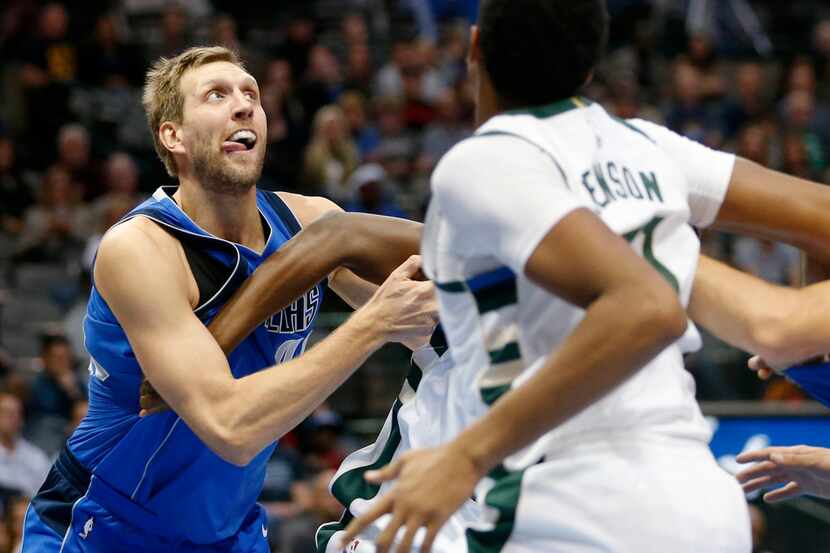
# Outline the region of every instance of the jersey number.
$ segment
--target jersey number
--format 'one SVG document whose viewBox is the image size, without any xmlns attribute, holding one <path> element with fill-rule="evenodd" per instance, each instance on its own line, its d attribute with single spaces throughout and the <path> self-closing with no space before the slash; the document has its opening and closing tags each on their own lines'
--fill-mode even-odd
<svg viewBox="0 0 830 553">
<path fill-rule="evenodd" d="M 655 229 L 664 219 L 660 217 L 655 217 L 644 226 L 624 234 L 623 238 L 630 243 L 634 242 L 638 236 L 642 233 L 644 237 L 642 251 L 643 258 L 655 268 L 658 272 L 672 287 L 677 293 L 679 289 L 678 279 L 672 274 L 670 270 L 655 257 L 653 249 L 653 237 Z"/>
</svg>

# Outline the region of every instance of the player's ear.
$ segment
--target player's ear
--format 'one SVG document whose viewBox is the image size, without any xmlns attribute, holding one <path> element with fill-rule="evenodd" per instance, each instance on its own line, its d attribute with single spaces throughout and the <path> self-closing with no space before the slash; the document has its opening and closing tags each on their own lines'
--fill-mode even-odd
<svg viewBox="0 0 830 553">
<path fill-rule="evenodd" d="M 477 25 L 473 25 L 471 28 L 470 37 L 470 43 L 467 56 L 467 61 L 468 69 L 475 64 L 480 63 L 481 59 L 479 39 L 479 30 Z"/>
<path fill-rule="evenodd" d="M 176 124 L 170 121 L 166 121 L 160 125 L 158 133 L 160 141 L 167 150 L 173 153 L 185 154 L 185 149 L 182 140 L 182 129 Z"/>
</svg>

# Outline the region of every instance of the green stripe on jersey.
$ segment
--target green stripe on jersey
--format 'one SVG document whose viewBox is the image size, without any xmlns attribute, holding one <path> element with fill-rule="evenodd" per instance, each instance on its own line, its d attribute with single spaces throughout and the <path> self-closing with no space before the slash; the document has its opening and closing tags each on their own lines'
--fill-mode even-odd
<svg viewBox="0 0 830 553">
<path fill-rule="evenodd" d="M 381 453 L 377 460 L 369 465 L 355 468 L 344 473 L 332 483 L 332 495 L 347 508 L 355 498 L 371 499 L 377 495 L 381 485 L 371 484 L 365 480 L 364 476 L 367 471 L 379 469 L 390 463 L 401 441 L 401 436 L 398 418 L 398 413 L 402 405 L 401 400 L 395 400 L 392 412 L 390 433 Z"/>
<path fill-rule="evenodd" d="M 460 281 L 452 281 L 444 283 L 435 282 L 436 287 L 443 291 L 451 293 L 460 293 L 466 290 L 464 282 Z"/>
<path fill-rule="evenodd" d="M 555 116 L 591 104 L 588 100 L 576 97 L 572 97 L 549 104 L 511 110 L 504 112 L 508 115 L 531 115 L 537 118 L 546 118 Z"/>
<path fill-rule="evenodd" d="M 489 352 L 490 360 L 492 364 L 499 364 L 517 360 L 521 357 L 518 342 L 511 342 L 500 349 Z"/>
<path fill-rule="evenodd" d="M 498 512 L 498 517 L 495 522 L 493 529 L 487 531 L 467 529 L 466 534 L 469 553 L 496 553 L 501 552 L 511 535 L 514 527 L 516 515 L 516 509 L 520 498 L 522 481 L 525 471 L 508 472 L 501 464 L 488 475 L 496 481 L 494 485 L 486 494 L 484 500 L 485 504 Z"/>
<path fill-rule="evenodd" d="M 486 405 L 491 406 L 502 396 L 510 390 L 511 386 L 510 383 L 498 386 L 481 388 L 480 393 L 482 400 Z"/>
<path fill-rule="evenodd" d="M 499 309 L 508 305 L 516 304 L 518 300 L 516 280 L 512 279 L 504 282 L 498 283 L 490 287 L 484 288 L 473 293 L 475 299 L 480 313 L 482 314 Z"/>
<path fill-rule="evenodd" d="M 335 534 L 340 531 L 344 531 L 354 517 L 347 509 L 345 509 L 339 521 L 327 523 L 320 526 L 317 530 L 315 537 L 316 547 L 317 553 L 325 553 L 329 542 L 334 535 Z"/>
</svg>

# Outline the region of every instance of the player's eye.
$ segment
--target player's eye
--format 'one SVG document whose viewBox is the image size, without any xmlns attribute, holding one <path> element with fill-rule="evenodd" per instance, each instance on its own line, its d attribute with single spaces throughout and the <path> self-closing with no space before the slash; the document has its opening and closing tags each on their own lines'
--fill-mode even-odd
<svg viewBox="0 0 830 553">
<path fill-rule="evenodd" d="M 212 90 L 207 94 L 207 98 L 210 102 L 211 101 L 219 100 L 223 98 L 223 94 L 220 91 L 216 90 Z"/>
<path fill-rule="evenodd" d="M 252 91 L 246 91 L 244 94 L 246 98 L 247 98 L 252 101 L 256 101 L 257 97 L 257 96 L 256 92 Z"/>
</svg>

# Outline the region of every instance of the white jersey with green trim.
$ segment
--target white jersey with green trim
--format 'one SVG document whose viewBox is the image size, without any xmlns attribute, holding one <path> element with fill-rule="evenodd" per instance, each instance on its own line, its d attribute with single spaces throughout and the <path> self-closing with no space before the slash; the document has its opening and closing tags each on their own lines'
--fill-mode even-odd
<svg viewBox="0 0 830 553">
<path fill-rule="evenodd" d="M 391 519 L 389 515 L 380 518 L 368 527 L 351 543 L 342 548 L 338 546 L 343 530 L 353 518 L 366 512 L 394 485 L 394 481 L 379 486 L 370 484 L 363 479 L 366 471 L 383 467 L 408 450 L 437 446 L 455 437 L 469 421 L 465 419 L 465 410 L 448 401 L 448 392 L 454 385 L 453 360 L 444 343 L 440 346 L 423 348 L 414 353 L 412 366 L 375 442 L 349 455 L 342 463 L 330 484 L 331 493 L 346 508 L 341 519 L 321 526 L 316 533 L 317 553 L 375 553 L 375 541 Z M 459 509 L 441 529 L 432 547 L 433 553 L 456 553 L 466 551 L 465 532 L 468 525 L 478 519 L 480 508 L 470 499 Z M 424 536 L 416 535 L 415 546 L 416 552 Z"/>
<path fill-rule="evenodd" d="M 649 122 L 616 120 L 599 105 L 574 98 L 532 110 L 504 113 L 489 120 L 471 138 L 455 146 L 438 165 L 432 177 L 432 199 L 425 224 L 422 252 L 426 273 L 439 287 L 440 315 L 460 377 L 460 395 L 449 400 L 464 403 L 472 419 L 481 416 L 501 394 L 527 380 L 564 341 L 584 316 L 584 311 L 538 287 L 524 275 L 525 264 L 541 240 L 566 215 L 579 207 L 592 210 L 616 233 L 622 236 L 676 289 L 684 306 L 688 303 L 699 254 L 699 240 L 691 225 L 702 227 L 712 223 L 725 196 L 735 157 L 711 150 Z M 520 467 L 597 438 L 643 432 L 707 443 L 711 435 L 694 398 L 694 382 L 683 366 L 682 354 L 699 348 L 700 336 L 691 322 L 684 336 L 613 391 L 512 458 L 510 464 Z"/>
</svg>

